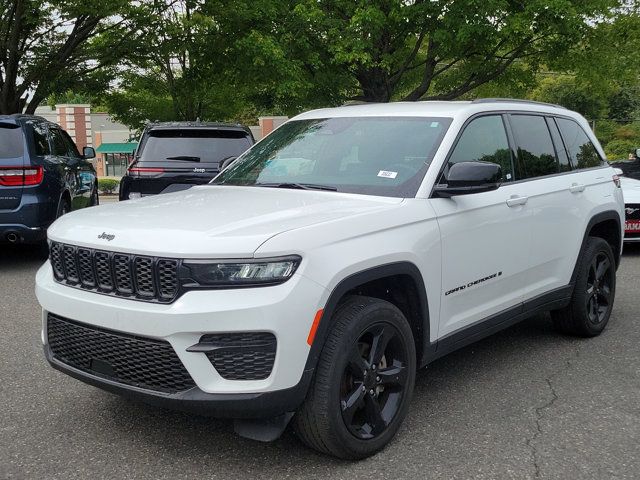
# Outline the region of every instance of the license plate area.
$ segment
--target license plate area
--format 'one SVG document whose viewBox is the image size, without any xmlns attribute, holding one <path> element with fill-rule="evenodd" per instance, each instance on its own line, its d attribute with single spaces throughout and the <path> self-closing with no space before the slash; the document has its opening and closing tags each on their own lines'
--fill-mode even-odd
<svg viewBox="0 0 640 480">
<path fill-rule="evenodd" d="M 625 223 L 625 233 L 640 233 L 640 220 L 627 220 Z"/>
</svg>

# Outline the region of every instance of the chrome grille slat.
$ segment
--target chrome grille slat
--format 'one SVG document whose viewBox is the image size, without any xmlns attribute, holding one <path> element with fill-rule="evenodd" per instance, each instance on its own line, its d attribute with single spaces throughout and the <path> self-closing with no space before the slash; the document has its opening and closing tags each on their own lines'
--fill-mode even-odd
<svg viewBox="0 0 640 480">
<path fill-rule="evenodd" d="M 102 294 L 145 301 L 169 303 L 176 299 L 180 291 L 178 277 L 179 260 L 110 252 L 52 242 L 50 248 L 50 259 L 56 282 Z"/>
</svg>

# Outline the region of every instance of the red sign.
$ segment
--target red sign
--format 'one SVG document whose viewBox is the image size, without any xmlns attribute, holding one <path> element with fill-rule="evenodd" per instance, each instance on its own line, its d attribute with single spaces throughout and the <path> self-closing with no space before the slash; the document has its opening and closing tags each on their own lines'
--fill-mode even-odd
<svg viewBox="0 0 640 480">
<path fill-rule="evenodd" d="M 625 223 L 625 232 L 628 233 L 640 233 L 640 220 L 627 220 Z"/>
</svg>

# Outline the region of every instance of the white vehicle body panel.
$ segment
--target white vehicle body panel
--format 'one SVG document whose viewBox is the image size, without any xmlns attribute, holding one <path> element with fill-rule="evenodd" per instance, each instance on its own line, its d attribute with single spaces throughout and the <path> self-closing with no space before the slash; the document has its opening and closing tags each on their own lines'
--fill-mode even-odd
<svg viewBox="0 0 640 480">
<path fill-rule="evenodd" d="M 523 103 L 411 102 L 317 110 L 300 115 L 291 120 L 356 116 L 407 116 L 452 117 L 452 122 L 414 198 L 392 198 L 321 191 L 229 186 L 198 186 L 185 191 L 82 210 L 62 217 L 48 231 L 52 241 L 107 251 L 183 259 L 240 259 L 298 255 L 303 258 L 294 276 L 280 285 L 256 288 L 188 291 L 171 304 L 154 304 L 103 295 L 62 285 L 54 280 L 49 261 L 37 272 L 36 293 L 43 310 L 43 323 L 48 312 L 102 328 L 168 341 L 199 388 L 208 393 L 267 392 L 291 387 L 299 383 L 310 349 L 307 339 L 317 312 L 325 307 L 334 289 L 351 275 L 388 264 L 406 262 L 417 266 L 425 285 L 429 314 L 429 343 L 435 346 L 438 340 L 545 293 L 568 286 L 590 220 L 601 212 L 615 212 L 624 220 L 622 193 L 612 182 L 613 169 L 605 167 L 576 171 L 506 184 L 493 191 L 451 198 L 431 198 L 433 187 L 463 124 L 477 113 L 513 111 L 555 114 L 571 117 L 584 127 L 604 159 L 604 153 L 580 115 L 551 106 Z M 263 381 L 232 381 L 221 378 L 203 353 L 185 351 L 206 333 L 272 331 L 279 341 L 273 373 Z M 509 208 L 506 201 L 515 196 L 528 198 L 525 204 Z M 571 191 L 577 184 L 585 188 Z"/>
</svg>

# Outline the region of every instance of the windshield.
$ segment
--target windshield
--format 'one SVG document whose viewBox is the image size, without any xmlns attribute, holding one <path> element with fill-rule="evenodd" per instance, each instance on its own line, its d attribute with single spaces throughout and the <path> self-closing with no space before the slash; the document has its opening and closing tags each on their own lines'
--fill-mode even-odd
<svg viewBox="0 0 640 480">
<path fill-rule="evenodd" d="M 291 121 L 280 127 L 246 153 L 214 179 L 213 184 L 269 186 L 307 185 L 313 188 L 323 187 L 341 192 L 398 197 L 414 196 L 433 157 L 451 121 L 449 118 L 402 117 L 356 117 Z"/>
<path fill-rule="evenodd" d="M 239 131 L 204 129 L 159 129 L 150 131 L 144 142 L 140 156 L 140 162 L 156 162 L 173 161 L 177 162 L 192 161 L 207 163 L 218 163 L 231 157 L 237 157 L 252 145 L 247 133 Z"/>
<path fill-rule="evenodd" d="M 7 123 L 0 123 L 0 158 L 5 159 L 11 159 L 21 157 L 23 156 L 23 138 L 22 131 L 19 125 Z"/>
</svg>

